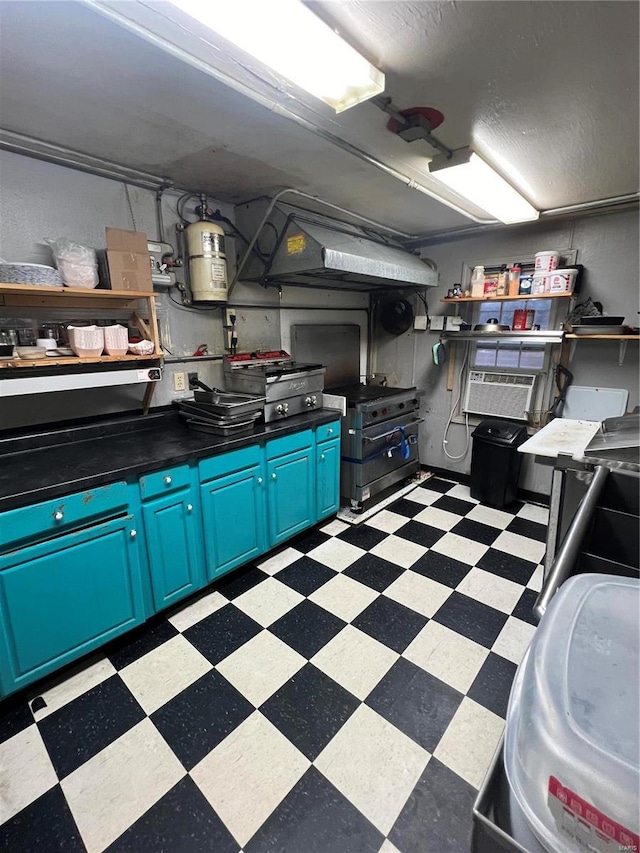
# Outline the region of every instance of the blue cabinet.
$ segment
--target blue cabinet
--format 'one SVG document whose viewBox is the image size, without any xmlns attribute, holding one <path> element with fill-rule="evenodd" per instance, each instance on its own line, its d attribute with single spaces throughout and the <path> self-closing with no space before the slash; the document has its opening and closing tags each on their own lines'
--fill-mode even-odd
<svg viewBox="0 0 640 853">
<path fill-rule="evenodd" d="M 319 443 L 316 448 L 316 469 L 317 483 L 316 494 L 317 502 L 316 506 L 317 514 L 317 521 L 337 512 L 339 508 L 339 491 L 340 479 L 339 475 L 340 453 L 340 443 L 339 438 Z"/>
<path fill-rule="evenodd" d="M 190 490 L 182 490 L 144 503 L 142 508 L 154 606 L 156 611 L 175 603 L 204 584 L 203 562 L 197 527 L 199 523 L 198 511 Z"/>
<path fill-rule="evenodd" d="M 0 680 L 4 694 L 16 690 L 90 651 L 144 621 L 145 617 L 137 544 L 137 533 L 132 516 L 128 515 L 95 525 L 10 552 L 0 556 L 0 647 Z"/>
<path fill-rule="evenodd" d="M 269 545 L 273 546 L 304 530 L 315 522 L 315 505 L 314 492 L 315 482 L 314 449 L 310 447 L 267 461 Z"/>
<path fill-rule="evenodd" d="M 234 452 L 227 461 L 232 468 L 240 469 L 224 475 L 219 474 L 212 481 L 204 483 L 200 487 L 204 534 L 205 555 L 208 579 L 213 579 L 265 552 L 267 548 L 265 529 L 266 510 L 265 505 L 265 479 L 263 463 L 252 448 L 247 448 L 247 453 L 243 455 L 243 451 Z M 225 460 L 223 456 L 217 459 L 216 471 L 224 470 Z M 248 463 L 246 467 L 241 467 L 244 461 Z"/>
</svg>

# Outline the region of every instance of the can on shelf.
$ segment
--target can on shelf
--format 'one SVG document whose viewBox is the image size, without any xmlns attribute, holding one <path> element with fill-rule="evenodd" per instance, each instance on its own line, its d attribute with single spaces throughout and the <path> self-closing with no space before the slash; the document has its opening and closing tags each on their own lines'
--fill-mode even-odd
<svg viewBox="0 0 640 853">
<path fill-rule="evenodd" d="M 530 309 L 519 309 L 514 312 L 512 329 L 515 331 L 527 331 L 532 329 L 533 327 L 535 315 L 535 311 Z"/>
</svg>

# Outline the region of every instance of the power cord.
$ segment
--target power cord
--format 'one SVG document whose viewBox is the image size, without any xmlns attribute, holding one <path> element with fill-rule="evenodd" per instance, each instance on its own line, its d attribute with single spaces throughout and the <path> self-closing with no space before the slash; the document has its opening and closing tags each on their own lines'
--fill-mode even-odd
<svg viewBox="0 0 640 853">
<path fill-rule="evenodd" d="M 470 441 L 469 422 L 469 415 L 465 412 L 465 420 L 466 438 L 464 451 L 459 455 L 450 454 L 447 448 L 448 441 L 447 435 L 452 423 L 455 412 L 460 402 L 462 394 L 462 375 L 467 365 L 469 354 L 469 345 L 467 342 L 465 353 L 458 376 L 458 393 L 457 397 L 451 406 L 450 412 L 443 435 L 442 446 L 444 454 L 452 461 L 458 461 L 464 458 L 468 453 Z"/>
</svg>

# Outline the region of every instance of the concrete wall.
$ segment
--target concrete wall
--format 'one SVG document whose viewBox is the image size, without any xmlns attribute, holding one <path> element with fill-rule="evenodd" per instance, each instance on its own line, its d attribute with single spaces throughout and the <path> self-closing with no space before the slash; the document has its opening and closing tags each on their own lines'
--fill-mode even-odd
<svg viewBox="0 0 640 853">
<path fill-rule="evenodd" d="M 474 264 L 502 258 L 513 260 L 530 256 L 544 248 L 577 249 L 577 261 L 586 267 L 581 299 L 587 296 L 602 302 L 605 313 L 625 315 L 628 324 L 638 325 L 638 212 L 621 212 L 616 214 L 586 217 L 569 221 L 549 221 L 432 244 L 422 250 L 423 256 L 431 258 L 437 263 L 440 275 L 439 287 L 429 292 L 430 312 L 437 314 L 454 313 L 453 307 L 438 303 L 452 284 L 461 280 L 463 264 Z M 378 329 L 376 343 L 375 369 L 388 374 L 390 384 L 416 384 L 425 391 L 423 403 L 425 423 L 422 429 L 420 450 L 423 463 L 469 474 L 471 454 L 470 450 L 461 461 L 452 461 L 443 453 L 442 440 L 453 397 L 457 396 L 457 381 L 454 393 L 446 390 L 447 368 L 433 366 L 430 347 L 438 340 L 438 332 L 411 332 L 396 338 Z M 626 388 L 629 392 L 629 410 L 638 404 L 638 344 L 630 341 L 624 365 L 618 366 L 618 342 L 579 342 L 571 367 L 576 385 Z M 523 488 L 542 493 L 548 492 L 551 471 L 526 460 L 520 482 Z M 465 442 L 465 426 L 454 423 L 450 429 L 448 449 L 455 456 L 463 451 Z"/>
<path fill-rule="evenodd" d="M 51 253 L 42 238 L 66 236 L 99 249 L 105 246 L 104 227 L 134 228 L 123 183 L 0 150 L 0 256 L 6 260 L 51 264 Z M 361 369 L 365 372 L 368 295 L 285 288 L 282 297 L 255 284 L 240 282 L 230 303 L 237 307 L 239 348 L 246 350 L 288 347 L 291 327 L 295 323 L 357 322 L 361 325 L 363 346 Z M 153 406 L 167 405 L 176 397 L 189 396 L 190 392 L 173 392 L 173 373 L 197 370 L 201 379 L 211 385 L 223 387 L 222 367 L 219 361 L 184 360 L 203 342 L 212 354 L 223 354 L 225 345 L 223 310 L 190 310 L 172 302 L 169 294 L 165 292 L 158 298 L 159 320 L 167 355 L 164 378 L 156 387 Z M 140 409 L 145 385 L 0 398 L 0 429 L 24 427 L 40 423 Z M 131 187 L 129 193 L 136 228 L 157 240 L 154 192 Z M 163 200 L 166 239 L 175 244 L 176 204 L 179 193 L 167 192 Z M 25 315 L 24 309 L 0 308 L 0 328 Z M 226 240 L 230 278 L 235 268 L 235 240 Z M 209 200 L 233 221 L 233 206 Z M 42 320 L 52 313 L 42 309 Z M 60 315 L 56 321 L 74 319 Z M 171 296 L 180 299 L 175 289 Z"/>
</svg>

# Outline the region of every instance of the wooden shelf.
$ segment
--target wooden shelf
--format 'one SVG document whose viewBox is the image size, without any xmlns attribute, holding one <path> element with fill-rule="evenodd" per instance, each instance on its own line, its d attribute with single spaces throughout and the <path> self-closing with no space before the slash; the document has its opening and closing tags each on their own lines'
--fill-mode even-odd
<svg viewBox="0 0 640 853">
<path fill-rule="evenodd" d="M 61 299 L 68 297 L 93 299 L 102 298 L 119 300 L 146 299 L 158 295 L 151 291 L 123 291 L 106 289 L 86 288 L 73 288 L 61 286 L 48 286 L 24 284 L 14 284 L 0 283 L 0 295 L 5 294 L 15 295 L 54 296 Z"/>
<path fill-rule="evenodd" d="M 126 363 L 144 361 L 160 361 L 161 356 L 153 353 L 146 356 L 131 354 L 121 356 L 77 357 L 73 356 L 65 357 L 46 357 L 42 359 L 13 359 L 9 361 L 0 361 L 0 369 L 17 368 L 21 369 L 51 367 L 73 367 L 84 364 L 94 365 L 106 363 Z"/>
<path fill-rule="evenodd" d="M 640 340 L 640 336 L 638 334 L 632 335 L 599 335 L 595 334 L 591 335 L 586 335 L 566 334 L 566 339 L 571 340 L 610 340 L 617 341 Z"/>
<path fill-rule="evenodd" d="M 440 302 L 449 304 L 456 303 L 507 301 L 545 299 L 566 298 L 573 296 L 573 293 L 562 293 L 551 293 L 511 296 L 489 296 L 477 297 L 441 298 Z"/>
<path fill-rule="evenodd" d="M 578 341 L 601 341 L 605 340 L 619 342 L 619 352 L 618 361 L 619 367 L 623 365 L 626 353 L 627 346 L 629 341 L 636 341 L 640 340 L 639 334 L 631 335 L 608 335 L 604 334 L 582 335 L 578 335 L 571 333 L 565 335 L 565 339 L 570 342 L 569 358 L 569 364 L 573 359 Z"/>
<path fill-rule="evenodd" d="M 156 293 L 152 291 L 135 291 L 0 283 L 0 306 L 27 308 L 81 309 L 89 311 L 93 309 L 131 310 L 135 324 L 142 338 L 151 341 L 155 351 L 146 357 L 134 354 L 119 356 L 106 355 L 93 358 L 63 357 L 53 357 L 37 359 L 14 359 L 0 363 L 0 373 L 8 372 L 0 379 L 0 396 L 12 396 L 33 391 L 37 393 L 71 388 L 67 380 L 73 376 L 76 381 L 75 388 L 92 387 L 87 381 L 91 373 L 91 368 L 109 364 L 130 365 L 132 369 L 111 371 L 113 377 L 109 378 L 109 384 L 130 383 L 140 381 L 137 376 L 141 371 L 135 369 L 135 363 L 146 362 L 159 363 L 158 370 L 150 371 L 158 375 L 148 380 L 143 403 L 143 413 L 149 410 L 156 380 L 162 377 L 162 351 L 160 346 L 155 299 Z M 95 386 L 103 386 L 106 372 L 94 370 Z M 148 320 L 138 314 L 141 300 L 147 303 Z M 54 372 L 27 374 L 29 369 L 59 368 Z M 73 370 L 79 365 L 86 365 L 86 370 Z M 38 383 L 38 388 L 31 389 L 33 383 Z"/>
</svg>

